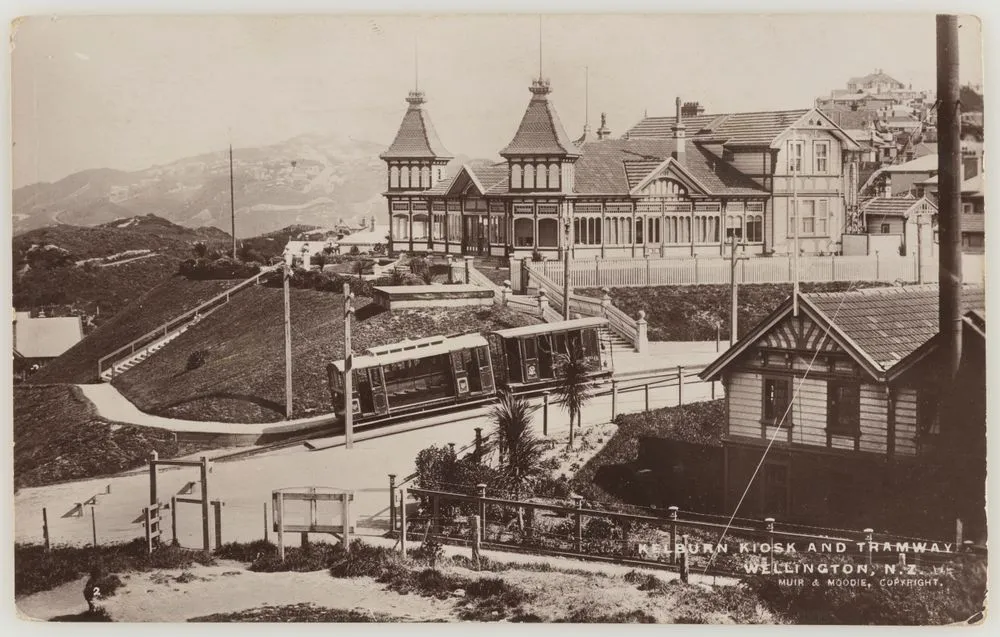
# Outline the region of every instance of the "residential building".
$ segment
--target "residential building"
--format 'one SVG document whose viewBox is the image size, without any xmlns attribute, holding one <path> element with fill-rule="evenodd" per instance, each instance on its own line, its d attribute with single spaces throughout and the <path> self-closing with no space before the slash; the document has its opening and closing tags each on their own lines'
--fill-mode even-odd
<svg viewBox="0 0 1000 637">
<path fill-rule="evenodd" d="M 373 223 L 368 229 L 346 235 L 339 240 L 339 253 L 346 254 L 353 252 L 368 253 L 383 251 L 387 248 L 389 241 L 390 228 L 386 225 L 377 225 Z"/>
<path fill-rule="evenodd" d="M 58 357 L 83 339 L 83 326 L 80 316 L 58 317 L 46 317 L 43 312 L 34 317 L 28 312 L 15 312 L 13 323 L 13 342 L 14 374 L 16 378 L 22 380 L 43 365 Z"/>
<path fill-rule="evenodd" d="M 928 258 L 932 258 L 938 253 L 934 247 L 937 240 L 937 206 L 935 202 L 926 197 L 902 196 L 904 197 L 875 197 L 864 202 L 862 209 L 868 241 L 867 250 L 859 254 L 910 255 L 922 250 L 922 254 Z"/>
<path fill-rule="evenodd" d="M 961 200 L 961 231 L 962 253 L 967 254 L 985 254 L 985 208 L 984 173 L 978 172 L 973 177 L 964 180 L 961 184 L 960 196 Z M 917 189 L 924 197 L 937 201 L 938 177 L 934 176 L 917 183 Z"/>
<path fill-rule="evenodd" d="M 740 517 L 771 517 L 792 522 L 926 534 L 953 534 L 956 518 L 964 521 L 967 535 L 984 531 L 985 423 L 985 320 L 983 288 L 967 287 L 963 291 L 964 324 L 963 359 L 958 393 L 953 395 L 954 417 L 943 423 L 939 418 L 941 356 L 938 346 L 938 288 L 934 284 L 799 295 L 797 317 L 791 297 L 700 374 L 705 381 L 721 381 L 725 388 L 724 474 L 726 511 L 741 503 Z"/>
<path fill-rule="evenodd" d="M 453 178 L 444 178 L 444 166 L 451 157 L 438 138 L 425 109 L 423 92 L 410 92 L 407 109 L 393 144 L 381 156 L 388 168 L 386 196 L 391 216 L 391 250 L 559 258 L 569 249 L 573 258 L 714 255 L 723 255 L 732 236 L 746 242 L 748 254 L 789 254 L 795 232 L 792 197 L 798 194 L 800 249 L 805 253 L 838 253 L 842 232 L 857 219 L 858 143 L 816 109 L 706 115 L 696 102 L 682 106 L 678 97 L 675 117 L 645 117 L 621 138 L 613 139 L 605 117 L 594 139 L 586 133 L 574 143 L 561 123 L 550 95 L 550 82 L 538 78 L 529 88 L 532 97 L 510 142 L 500 152 L 503 162 L 467 164 Z"/>
</svg>

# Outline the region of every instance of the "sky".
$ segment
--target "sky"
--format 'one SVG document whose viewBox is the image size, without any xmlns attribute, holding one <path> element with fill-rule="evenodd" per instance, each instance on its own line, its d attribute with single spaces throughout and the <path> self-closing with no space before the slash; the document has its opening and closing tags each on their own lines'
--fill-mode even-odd
<svg viewBox="0 0 1000 637">
<path fill-rule="evenodd" d="M 528 86 L 539 73 L 540 38 L 542 74 L 551 81 L 553 102 L 568 133 L 575 138 L 581 133 L 587 111 L 594 130 L 603 111 L 614 136 L 622 134 L 644 115 L 673 115 L 675 97 L 700 102 L 710 113 L 812 107 L 815 98 L 845 86 L 848 79 L 882 69 L 900 81 L 933 92 L 935 87 L 935 20 L 932 14 L 852 14 L 780 15 L 545 15 L 537 15 L 341 16 L 37 17 L 20 22 L 14 34 L 12 55 L 13 187 L 59 179 L 80 170 L 105 167 L 134 171 L 205 152 L 273 143 L 304 133 L 331 134 L 389 145 L 405 110 L 407 93 L 417 81 L 429 100 L 426 106 L 445 146 L 453 154 L 492 158 L 512 137 L 530 97 Z M 980 22 L 960 18 L 960 72 L 963 83 L 982 83 Z"/>
</svg>

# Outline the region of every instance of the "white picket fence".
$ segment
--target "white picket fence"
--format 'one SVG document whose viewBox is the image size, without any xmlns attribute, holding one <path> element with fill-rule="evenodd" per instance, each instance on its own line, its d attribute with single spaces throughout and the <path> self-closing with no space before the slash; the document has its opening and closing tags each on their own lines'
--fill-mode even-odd
<svg viewBox="0 0 1000 637">
<path fill-rule="evenodd" d="M 713 257 L 693 257 L 689 258 L 617 258 L 570 261 L 570 282 L 573 287 L 633 287 L 679 285 L 722 284 L 730 282 L 731 264 L 728 259 Z M 872 281 L 934 282 L 938 279 L 936 258 L 928 256 L 920 266 L 923 276 L 919 277 L 917 256 L 879 255 L 859 256 L 805 256 L 798 258 L 799 282 Z M 793 281 L 796 265 L 794 257 L 753 257 L 740 260 L 736 268 L 736 280 L 743 283 L 789 283 Z M 965 255 L 963 272 L 966 283 L 982 282 L 983 264 L 980 255 Z M 563 281 L 564 263 L 557 261 L 530 263 L 531 268 L 553 281 Z"/>
</svg>

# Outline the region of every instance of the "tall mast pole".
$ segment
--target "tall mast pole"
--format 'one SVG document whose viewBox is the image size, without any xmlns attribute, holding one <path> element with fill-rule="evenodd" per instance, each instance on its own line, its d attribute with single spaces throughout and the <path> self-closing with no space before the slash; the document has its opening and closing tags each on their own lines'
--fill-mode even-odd
<svg viewBox="0 0 1000 637">
<path fill-rule="evenodd" d="M 232 257 L 235 262 L 237 256 L 237 245 L 235 225 L 235 212 L 234 189 L 234 181 L 233 158 L 232 144 L 230 142 L 229 151 L 230 183 L 231 207 L 231 220 L 232 242 Z"/>
<path fill-rule="evenodd" d="M 345 435 L 345 446 L 348 450 L 353 448 L 353 361 L 351 339 L 351 318 L 354 313 L 352 302 L 354 296 L 351 292 L 349 283 L 343 283 L 344 307 L 344 379 L 344 413 Z"/>
<path fill-rule="evenodd" d="M 284 330 L 285 369 L 286 419 L 291 419 L 293 410 L 292 371 L 291 336 L 290 305 L 290 281 L 293 255 L 289 252 L 285 256 L 283 267 Z"/>
<path fill-rule="evenodd" d="M 798 318 L 799 300 L 799 232 L 801 220 L 797 190 L 798 180 L 798 163 L 801 159 L 798 149 L 797 128 L 792 127 L 793 133 L 790 151 L 792 167 L 792 194 L 794 221 L 793 269 L 793 316 Z"/>
</svg>

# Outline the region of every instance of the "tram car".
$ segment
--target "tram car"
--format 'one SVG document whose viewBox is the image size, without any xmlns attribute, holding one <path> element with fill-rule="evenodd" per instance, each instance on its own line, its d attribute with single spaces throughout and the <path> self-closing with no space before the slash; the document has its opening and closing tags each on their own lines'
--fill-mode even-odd
<svg viewBox="0 0 1000 637">
<path fill-rule="evenodd" d="M 544 388 L 558 382 L 558 355 L 576 352 L 590 363 L 593 379 L 609 378 L 613 372 L 610 352 L 601 338 L 602 329 L 608 324 L 604 318 L 584 318 L 574 320 L 493 331 L 486 338 L 476 333 L 409 340 L 370 349 L 352 359 L 352 409 L 357 421 L 361 421 L 492 398 L 500 387 L 506 386 L 518 392 Z M 328 380 L 335 411 L 342 414 L 344 402 L 344 360 L 337 360 L 327 366 Z"/>
</svg>

